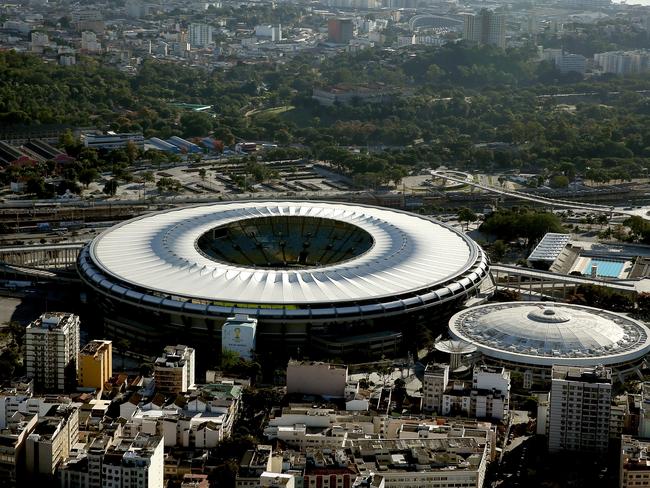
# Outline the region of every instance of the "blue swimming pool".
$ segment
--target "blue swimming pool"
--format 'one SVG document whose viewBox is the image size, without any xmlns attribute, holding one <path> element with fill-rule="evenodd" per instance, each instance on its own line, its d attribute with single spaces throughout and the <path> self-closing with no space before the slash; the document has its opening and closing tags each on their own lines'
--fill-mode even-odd
<svg viewBox="0 0 650 488">
<path fill-rule="evenodd" d="M 592 266 L 595 265 L 597 266 L 597 276 L 614 278 L 618 277 L 623 269 L 625 263 L 622 261 L 616 261 L 597 259 L 592 258 L 586 265 L 583 271 L 583 275 L 590 275 Z"/>
</svg>

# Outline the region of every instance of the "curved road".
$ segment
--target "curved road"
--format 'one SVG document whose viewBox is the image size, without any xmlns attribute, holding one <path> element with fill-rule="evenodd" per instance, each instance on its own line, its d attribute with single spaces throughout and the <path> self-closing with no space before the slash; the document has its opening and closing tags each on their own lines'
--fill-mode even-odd
<svg viewBox="0 0 650 488">
<path fill-rule="evenodd" d="M 514 190 L 508 190 L 486 185 L 449 175 L 448 172 L 431 170 L 432 177 L 445 179 L 456 182 L 472 186 L 488 192 L 519 199 L 545 204 L 552 207 L 563 208 L 568 208 L 574 210 L 584 210 L 596 213 L 602 213 L 611 214 L 615 213 L 629 216 L 638 215 L 648 220 L 647 209 L 625 210 L 619 207 L 604 205 L 583 203 L 566 200 L 549 198 L 525 193 Z"/>
</svg>

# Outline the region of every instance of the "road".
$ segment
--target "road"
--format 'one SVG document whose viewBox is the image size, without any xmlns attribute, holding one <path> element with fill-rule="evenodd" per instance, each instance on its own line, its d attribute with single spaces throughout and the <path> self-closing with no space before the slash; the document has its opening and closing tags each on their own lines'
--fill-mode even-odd
<svg viewBox="0 0 650 488">
<path fill-rule="evenodd" d="M 628 210 L 618 207 L 594 204 L 586 204 L 572 201 L 549 198 L 520 192 L 513 190 L 504 189 L 484 184 L 469 181 L 451 175 L 446 172 L 432 170 L 431 175 L 435 178 L 442 178 L 459 183 L 465 184 L 489 192 L 518 199 L 540 203 L 556 208 L 565 208 L 575 210 L 584 210 L 595 213 L 604 213 L 609 214 L 616 213 L 629 216 L 640 214 L 633 211 L 635 210 Z M 643 209 L 639 209 L 638 212 L 643 213 Z M 643 214 L 642 217 L 647 218 L 647 215 Z"/>
</svg>

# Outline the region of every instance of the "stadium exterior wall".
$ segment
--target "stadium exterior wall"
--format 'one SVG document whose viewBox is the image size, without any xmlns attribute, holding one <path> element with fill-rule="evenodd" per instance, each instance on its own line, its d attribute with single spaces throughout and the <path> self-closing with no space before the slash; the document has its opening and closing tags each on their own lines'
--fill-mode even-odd
<svg viewBox="0 0 650 488">
<path fill-rule="evenodd" d="M 277 350 L 281 348 L 289 353 L 298 349 L 307 352 L 312 349 L 324 354 L 357 353 L 364 355 L 391 355 L 397 346 L 395 335 L 384 341 L 372 333 L 399 332 L 408 343 L 418 332 L 419 328 L 433 326 L 443 331 L 447 319 L 470 297 L 477 294 L 482 282 L 489 277 L 489 263 L 486 255 L 478 245 L 463 235 L 463 239 L 471 249 L 471 263 L 444 282 L 433 285 L 428 289 L 419 289 L 381 300 L 371 299 L 365 301 L 303 304 L 283 307 L 276 304 L 268 307 L 242 304 L 206 303 L 186 297 L 166 295 L 122 281 L 104 270 L 92 259 L 92 242 L 81 251 L 77 263 L 78 272 L 89 293 L 90 299 L 102 316 L 106 333 L 113 336 L 127 337 L 132 341 L 156 347 L 182 335 L 189 345 L 214 344 L 214 350 L 220 349 L 221 326 L 228 317 L 238 314 L 246 314 L 258 319 L 258 350 Z M 368 335 L 366 343 L 358 339 L 362 335 Z M 347 336 L 354 336 L 354 340 L 346 343 Z"/>
</svg>

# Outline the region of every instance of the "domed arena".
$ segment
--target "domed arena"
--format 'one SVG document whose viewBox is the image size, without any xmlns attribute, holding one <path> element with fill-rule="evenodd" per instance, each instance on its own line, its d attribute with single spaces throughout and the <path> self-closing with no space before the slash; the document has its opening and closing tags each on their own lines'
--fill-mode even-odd
<svg viewBox="0 0 650 488">
<path fill-rule="evenodd" d="M 449 320 L 449 332 L 452 337 L 475 345 L 486 363 L 500 365 L 524 374 L 523 382 L 525 387 L 550 381 L 551 365 L 579 366 L 584 367 L 603 365 L 611 367 L 621 380 L 630 375 L 637 374 L 644 365 L 644 357 L 650 350 L 650 331 L 644 324 L 621 314 L 585 306 L 544 302 L 511 302 L 490 304 L 471 308 L 457 313 Z"/>
<path fill-rule="evenodd" d="M 427 217 L 385 208 L 329 202 L 301 201 L 242 201 L 198 205 L 149 214 L 114 226 L 94 239 L 80 254 L 77 269 L 99 309 L 107 332 L 159 344 L 183 332 L 189 342 L 219 343 L 222 323 L 229 317 L 245 315 L 258 321 L 258 348 L 290 351 L 309 349 L 343 357 L 356 354 L 375 356 L 400 352 L 405 335 L 443 313 L 449 314 L 477 291 L 489 274 L 487 258 L 481 248 L 467 236 Z"/>
</svg>

